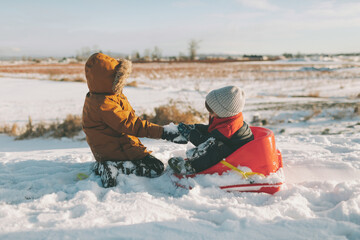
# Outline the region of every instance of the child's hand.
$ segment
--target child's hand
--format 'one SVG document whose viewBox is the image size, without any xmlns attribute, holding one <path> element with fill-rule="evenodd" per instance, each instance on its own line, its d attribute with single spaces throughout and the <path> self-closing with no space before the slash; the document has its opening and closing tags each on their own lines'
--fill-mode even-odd
<svg viewBox="0 0 360 240">
<path fill-rule="evenodd" d="M 162 136 L 162 139 L 176 143 L 181 143 L 182 145 L 182 143 L 186 144 L 187 142 L 187 140 L 178 133 L 170 132 L 165 131 L 165 128 Z"/>
<path fill-rule="evenodd" d="M 172 123 L 171 124 L 164 126 L 164 130 L 163 132 L 162 139 L 174 142 L 174 143 L 185 144 L 189 141 L 182 136 L 181 136 L 178 130 L 177 126 Z"/>
<path fill-rule="evenodd" d="M 189 141 L 190 135 L 191 130 L 195 129 L 195 126 L 193 125 L 188 125 L 183 123 L 179 123 L 178 127 L 177 128 L 181 136 L 182 136 L 188 141 Z"/>
</svg>

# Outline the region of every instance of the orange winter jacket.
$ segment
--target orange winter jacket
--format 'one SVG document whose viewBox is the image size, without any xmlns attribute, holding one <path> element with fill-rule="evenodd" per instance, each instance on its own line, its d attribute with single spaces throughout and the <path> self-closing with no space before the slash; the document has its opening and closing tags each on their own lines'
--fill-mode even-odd
<svg viewBox="0 0 360 240">
<path fill-rule="evenodd" d="M 163 127 L 140 119 L 135 113 L 129 102 L 122 92 L 125 82 L 131 71 L 131 62 L 123 59 L 117 60 L 101 53 L 96 53 L 91 56 L 86 63 L 85 68 L 86 76 L 89 92 L 86 96 L 84 105 L 82 122 L 87 141 L 91 149 L 94 156 L 97 161 L 112 161 L 135 160 L 143 158 L 150 153 L 146 149 L 137 137 L 161 138 L 163 131 Z"/>
</svg>

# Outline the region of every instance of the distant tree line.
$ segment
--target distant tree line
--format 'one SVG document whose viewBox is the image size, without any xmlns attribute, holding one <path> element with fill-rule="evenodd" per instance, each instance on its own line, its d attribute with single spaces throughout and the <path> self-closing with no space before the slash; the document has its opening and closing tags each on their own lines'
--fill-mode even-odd
<svg viewBox="0 0 360 240">
<path fill-rule="evenodd" d="M 133 51 L 130 55 L 112 52 L 108 51 L 103 53 L 110 55 L 114 57 L 121 57 L 129 59 L 133 61 L 162 61 L 162 51 L 157 45 L 152 49 L 145 49 L 142 55 L 139 51 Z M 195 60 L 197 57 L 197 52 L 200 47 L 200 41 L 193 39 L 188 42 L 188 50 L 189 54 L 187 55 L 180 52 L 178 56 L 167 57 L 167 59 L 175 61 L 178 60 Z M 96 52 L 104 52 L 98 48 L 100 47 L 96 46 L 90 47 L 84 47 L 77 51 L 75 58 L 79 61 L 83 61 L 87 59 L 90 55 Z"/>
<path fill-rule="evenodd" d="M 299 59 L 307 57 L 316 57 L 320 56 L 324 57 L 347 56 L 360 56 L 360 53 L 350 53 L 328 54 L 303 54 L 299 52 L 295 54 L 286 52 L 281 55 L 239 55 L 235 54 L 231 55 L 225 54 L 198 54 L 198 50 L 200 49 L 200 40 L 192 39 L 187 42 L 187 53 L 179 52 L 178 56 L 163 56 L 162 51 L 158 46 L 155 46 L 151 49 L 147 48 L 141 53 L 136 50 L 129 54 L 120 53 L 108 51 L 102 51 L 96 44 L 92 47 L 84 47 L 76 51 L 76 56 L 69 58 L 65 57 L 59 61 L 65 62 L 72 61 L 77 61 L 79 62 L 86 61 L 90 55 L 96 52 L 102 52 L 115 58 L 125 58 L 135 62 L 172 62 L 181 61 L 185 62 L 192 61 L 208 62 L 223 61 L 269 61 L 283 59 Z M 31 58 L 33 57 L 25 57 L 20 58 L 24 61 L 28 61 L 41 62 L 41 59 L 45 59 L 45 57 Z M 51 59 L 55 60 L 56 58 L 47 57 L 46 59 Z"/>
</svg>

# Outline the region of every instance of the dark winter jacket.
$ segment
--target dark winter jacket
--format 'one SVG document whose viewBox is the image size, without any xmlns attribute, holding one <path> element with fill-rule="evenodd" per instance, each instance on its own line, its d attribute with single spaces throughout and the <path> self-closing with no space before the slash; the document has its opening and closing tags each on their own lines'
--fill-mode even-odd
<svg viewBox="0 0 360 240">
<path fill-rule="evenodd" d="M 224 118 L 213 118 L 209 120 L 209 125 L 195 124 L 195 129 L 191 131 L 189 139 L 195 146 L 199 146 L 200 144 L 209 142 L 209 146 L 201 146 L 207 150 L 202 154 L 197 154 L 196 156 L 188 158 L 196 172 L 200 172 L 216 164 L 228 156 L 242 146 L 254 139 L 254 137 L 249 126 L 244 122 L 242 113 L 240 113 L 232 117 Z M 214 141 L 207 141 L 212 138 L 216 140 Z"/>
</svg>

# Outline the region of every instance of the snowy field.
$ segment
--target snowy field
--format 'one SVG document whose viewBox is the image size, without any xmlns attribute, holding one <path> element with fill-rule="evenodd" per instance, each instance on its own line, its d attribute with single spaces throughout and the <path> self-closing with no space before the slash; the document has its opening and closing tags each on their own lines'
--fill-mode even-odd
<svg viewBox="0 0 360 240">
<path fill-rule="evenodd" d="M 274 131 L 277 145 L 283 156 L 286 183 L 281 191 L 273 195 L 253 193 L 229 193 L 197 182 L 191 191 L 175 187 L 170 179 L 170 170 L 160 177 L 155 179 L 119 175 L 118 186 L 108 189 L 101 188 L 101 180 L 90 171 L 94 159 L 86 142 L 77 139 L 60 139 L 42 138 L 18 141 L 4 134 L 0 134 L 0 239 L 348 239 L 355 240 L 360 238 L 360 63 L 355 61 L 350 69 L 341 62 L 317 62 L 322 68 L 310 68 L 305 61 L 303 66 L 284 70 L 294 74 L 268 78 L 266 72 L 262 72 L 264 78 L 251 78 L 251 72 L 244 78 L 232 77 L 208 79 L 196 78 L 148 80 L 142 75 L 128 80 L 140 82 L 138 87 L 126 87 L 124 91 L 137 113 L 153 113 L 154 108 L 167 103 L 172 99 L 179 102 L 184 106 L 189 105 L 204 113 L 204 98 L 209 90 L 228 85 L 236 85 L 243 88 L 247 94 L 247 101 L 244 112 L 245 120 L 252 125 L 264 125 Z M 37 78 L 14 74 L 1 74 L 0 79 L 0 124 L 14 124 L 25 125 L 29 116 L 36 122 L 49 122 L 65 118 L 67 114 L 80 114 L 87 89 L 86 83 L 46 81 L 42 75 Z M 145 139 L 141 141 L 165 164 L 170 157 L 183 154 L 192 145 L 178 145 L 161 140 Z M 91 175 L 88 179 L 79 181 L 76 177 L 79 172 Z M 308 75 L 296 75 L 305 71 L 318 73 Z M 281 62 L 265 63 L 278 66 Z M 326 75 L 330 70 L 334 75 Z"/>
</svg>

